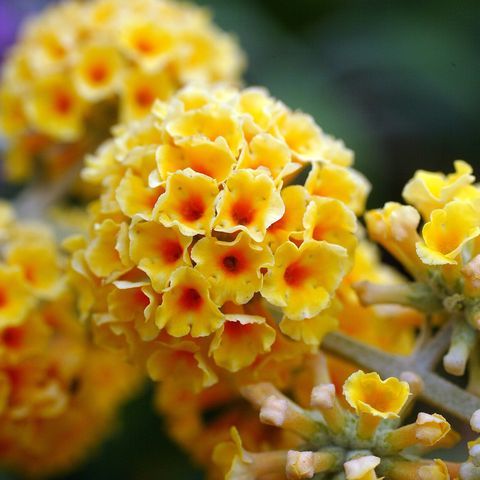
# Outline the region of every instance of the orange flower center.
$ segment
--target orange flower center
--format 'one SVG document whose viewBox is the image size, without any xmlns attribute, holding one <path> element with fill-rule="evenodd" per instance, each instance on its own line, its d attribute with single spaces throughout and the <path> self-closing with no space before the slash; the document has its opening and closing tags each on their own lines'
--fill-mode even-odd
<svg viewBox="0 0 480 480">
<path fill-rule="evenodd" d="M 183 253 L 183 249 L 179 242 L 174 240 L 164 241 L 161 245 L 161 250 L 163 258 L 166 263 L 174 263 L 178 261 L 182 257 Z"/>
<path fill-rule="evenodd" d="M 203 302 L 203 298 L 196 289 L 192 288 L 185 288 L 182 293 L 180 299 L 181 304 L 185 310 L 197 310 L 201 309 Z"/>
<path fill-rule="evenodd" d="M 155 46 L 154 45 L 148 38 L 144 37 L 141 37 L 136 39 L 135 46 L 139 52 L 146 54 L 150 54 L 155 50 Z"/>
<path fill-rule="evenodd" d="M 192 197 L 186 201 L 182 206 L 181 213 L 184 219 L 190 222 L 193 222 L 198 220 L 203 216 L 205 209 L 204 203 L 200 197 Z"/>
<path fill-rule="evenodd" d="M 247 324 L 249 325 L 244 325 L 239 322 L 233 321 L 227 321 L 224 326 L 224 333 L 230 337 L 236 338 L 244 336 L 251 336 L 253 328 L 253 325 Z"/>
<path fill-rule="evenodd" d="M 55 98 L 54 103 L 54 107 L 58 114 L 65 115 L 69 113 L 72 109 L 73 103 L 71 96 L 64 92 L 57 92 Z"/>
<path fill-rule="evenodd" d="M 253 207 L 249 201 L 244 199 L 241 199 L 234 203 L 231 210 L 231 215 L 233 219 L 237 224 L 242 225 L 249 225 L 253 220 L 255 215 L 255 211 Z"/>
<path fill-rule="evenodd" d="M 21 347 L 24 337 L 24 330 L 20 327 L 9 327 L 4 330 L 2 334 L 2 342 L 8 347 L 13 349 Z"/>
<path fill-rule="evenodd" d="M 136 91 L 135 96 L 135 100 L 138 105 L 142 108 L 149 108 L 152 104 L 155 99 L 155 96 L 151 90 L 147 86 L 143 86 Z"/>
<path fill-rule="evenodd" d="M 287 267 L 284 273 L 284 279 L 287 284 L 292 287 L 300 287 L 308 277 L 310 273 L 309 269 L 304 265 L 298 262 L 294 262 Z"/>
<path fill-rule="evenodd" d="M 236 251 L 231 251 L 221 259 L 221 263 L 224 269 L 228 272 L 232 274 L 237 274 L 242 272 L 245 268 L 245 259 L 241 253 Z"/>
<path fill-rule="evenodd" d="M 107 70 L 104 65 L 100 64 L 97 64 L 92 66 L 89 73 L 91 81 L 94 83 L 99 83 L 103 82 L 106 78 L 108 73 Z"/>
</svg>

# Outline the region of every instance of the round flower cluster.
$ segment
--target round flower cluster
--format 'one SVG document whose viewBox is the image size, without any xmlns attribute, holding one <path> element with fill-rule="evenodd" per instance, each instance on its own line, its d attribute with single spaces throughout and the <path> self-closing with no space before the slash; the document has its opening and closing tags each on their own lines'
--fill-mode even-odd
<svg viewBox="0 0 480 480">
<path fill-rule="evenodd" d="M 50 8 L 26 24 L 19 39 L 4 63 L 0 87 L 0 126 L 10 143 L 6 158 L 6 174 L 11 180 L 18 181 L 31 176 L 35 167 L 53 176 L 61 174 L 70 166 L 83 158 L 84 154 L 93 151 L 109 134 L 110 127 L 120 120 L 140 119 L 149 112 L 155 98 L 167 99 L 181 86 L 191 81 L 209 82 L 237 80 L 244 66 L 244 58 L 233 39 L 214 26 L 207 11 L 188 4 L 178 4 L 169 0 L 96 0 L 85 2 L 67 0 Z"/>
<path fill-rule="evenodd" d="M 114 419 L 119 406 L 132 392 L 138 380 L 138 373 L 115 356 L 92 346 L 83 327 L 78 321 L 73 297 L 65 285 L 64 265 L 50 232 L 38 225 L 16 223 L 9 206 L 2 204 L 0 210 L 0 464 L 31 475 L 44 475 L 72 467 L 105 435 Z"/>
<path fill-rule="evenodd" d="M 151 117 L 116 129 L 114 139 L 104 144 L 95 156 L 88 159 L 82 178 L 102 185 L 101 199 L 90 206 L 91 227 L 87 238 L 70 238 L 68 248 L 72 249 L 72 276 L 81 291 L 80 309 L 86 317 L 92 313 L 93 330 L 99 343 L 126 350 L 129 356 L 145 362 L 152 379 L 174 378 L 198 390 L 214 384 L 225 371 L 262 375 L 282 375 L 281 361 L 300 355 L 298 351 L 318 342 L 332 326 L 330 319 L 337 302 L 333 301 L 337 289 L 352 265 L 352 253 L 356 244 L 356 214 L 362 212 L 369 186 L 362 176 L 351 168 L 352 154 L 342 143 L 323 133 L 310 116 L 292 111 L 260 89 L 210 88 L 188 87 L 178 92 L 169 103 L 156 102 Z M 311 168 L 305 185 L 288 185 L 304 168 Z"/>
<path fill-rule="evenodd" d="M 435 460 L 424 459 L 412 453 L 412 446 L 425 454 L 437 449 L 453 447 L 460 438 L 441 415 L 436 414 L 418 413 L 415 422 L 401 426 L 402 420 L 411 410 L 412 400 L 409 384 L 392 377 L 382 382 L 378 374 L 356 371 L 343 384 L 343 397 L 337 396 L 335 386 L 327 382 L 316 385 L 311 392 L 310 403 L 312 409 L 304 409 L 284 395 L 269 383 L 252 384 L 244 388 L 243 394 L 260 412 L 260 422 L 295 433 L 296 439 L 288 449 L 252 453 L 243 448 L 241 439 L 236 429 L 232 429 L 232 441 L 218 445 L 214 454 L 214 459 L 226 480 L 285 478 L 292 480 L 313 478 L 319 475 L 324 479 L 371 480 L 379 479 L 378 474 L 389 480 L 409 480 L 413 479 L 446 480 L 458 477 L 461 465 Z M 417 388 L 417 379 L 411 378 L 412 384 Z M 461 477 L 465 480 L 478 477 Z"/>
<path fill-rule="evenodd" d="M 366 213 L 366 221 L 370 236 L 393 254 L 414 278 L 414 283 L 399 285 L 385 285 L 361 284 L 358 288 L 363 301 L 368 304 L 394 303 L 413 306 L 429 314 L 438 322 L 452 322 L 453 332 L 450 349 L 444 358 L 444 366 L 449 373 L 463 376 L 470 355 L 478 343 L 480 326 L 480 305 L 478 300 L 480 293 L 480 190 L 474 183 L 472 168 L 463 161 L 455 161 L 455 172 L 449 175 L 420 171 L 406 185 L 403 196 L 410 205 L 387 203 L 384 208 Z M 472 380 L 472 386 L 479 384 L 478 369 L 472 365 L 471 373 L 478 372 Z M 423 225 L 420 234 L 418 228 L 423 219 Z"/>
</svg>

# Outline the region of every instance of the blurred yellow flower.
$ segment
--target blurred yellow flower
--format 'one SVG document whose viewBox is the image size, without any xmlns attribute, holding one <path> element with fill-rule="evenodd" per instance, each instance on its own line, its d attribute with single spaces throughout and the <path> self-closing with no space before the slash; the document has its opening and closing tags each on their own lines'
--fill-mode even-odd
<svg viewBox="0 0 480 480">
<path fill-rule="evenodd" d="M 149 114 L 153 103 L 157 99 L 167 100 L 176 90 L 192 81 L 206 83 L 220 82 L 237 83 L 245 64 L 244 57 L 235 40 L 216 27 L 205 9 L 193 5 L 166 0 L 125 1 L 95 0 L 85 3 L 72 0 L 65 0 L 46 9 L 37 16 L 25 22 L 20 37 L 4 63 L 0 83 L 0 127 L 8 142 L 11 151 L 6 160 L 8 179 L 21 182 L 39 171 L 47 178 L 55 178 L 96 148 L 109 134 L 110 128 L 120 120 L 127 121 L 143 118 Z M 34 151 L 30 148 L 31 136 L 41 136 L 42 144 Z M 59 151 L 67 151 L 68 162 Z"/>
</svg>

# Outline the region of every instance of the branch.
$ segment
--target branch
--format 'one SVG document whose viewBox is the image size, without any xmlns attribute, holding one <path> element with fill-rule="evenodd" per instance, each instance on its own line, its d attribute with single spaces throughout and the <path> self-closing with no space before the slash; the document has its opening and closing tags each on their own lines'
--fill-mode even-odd
<svg viewBox="0 0 480 480">
<path fill-rule="evenodd" d="M 423 400 L 436 408 L 440 408 L 464 421 L 468 422 L 475 411 L 480 409 L 480 399 L 449 382 L 431 371 L 430 362 L 426 362 L 416 365 L 416 357 L 403 357 L 386 353 L 357 341 L 341 333 L 335 332 L 327 335 L 322 344 L 324 350 L 353 362 L 368 370 L 376 371 L 383 377 L 395 376 L 399 378 L 403 372 L 410 371 L 418 375 L 422 378 L 425 387 L 419 396 Z M 440 331 L 442 341 L 446 335 L 445 330 Z M 439 350 L 432 347 L 431 351 L 437 354 Z"/>
</svg>

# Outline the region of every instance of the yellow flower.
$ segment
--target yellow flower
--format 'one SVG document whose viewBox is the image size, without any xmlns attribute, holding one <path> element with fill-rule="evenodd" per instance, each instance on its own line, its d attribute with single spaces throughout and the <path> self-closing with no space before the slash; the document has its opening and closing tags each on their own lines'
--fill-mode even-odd
<svg viewBox="0 0 480 480">
<path fill-rule="evenodd" d="M 60 75 L 48 77 L 39 82 L 25 106 L 27 116 L 33 127 L 44 134 L 59 138 L 60 141 L 74 141 L 83 134 L 83 116 L 85 109 L 85 105 L 77 93 L 69 80 Z"/>
<path fill-rule="evenodd" d="M 267 324 L 263 317 L 250 315 L 238 314 L 226 314 L 224 324 L 217 330 L 210 346 L 209 353 L 214 359 L 216 364 L 232 372 L 235 372 L 252 364 L 258 355 L 265 353 L 269 351 L 275 339 L 275 330 Z"/>
<path fill-rule="evenodd" d="M 133 19 L 132 23 L 128 22 L 124 25 L 119 39 L 121 47 L 125 49 L 126 53 L 146 71 L 155 71 L 160 69 L 167 63 L 174 52 L 172 51 L 176 43 L 173 34 L 166 28 L 160 24 L 149 19 L 139 23 L 137 19 Z"/>
<path fill-rule="evenodd" d="M 370 455 L 361 457 L 345 462 L 344 466 L 346 478 L 348 480 L 377 480 L 378 478 L 375 472 L 375 468 L 380 464 L 381 458 L 374 456 Z"/>
<path fill-rule="evenodd" d="M 223 142 L 218 141 L 214 142 L 197 142 L 176 147 L 169 145 L 162 145 L 157 151 L 157 161 L 160 178 L 165 179 L 171 173 L 189 168 L 197 172 L 213 178 L 218 182 L 222 182 L 228 177 L 235 162 L 235 158 L 232 153 Z"/>
<path fill-rule="evenodd" d="M 261 270 L 273 264 L 273 256 L 268 249 L 252 242 L 245 233 L 241 232 L 232 242 L 224 242 L 212 237 L 205 237 L 196 243 L 191 252 L 191 258 L 196 264 L 195 268 L 207 278 L 212 286 L 212 298 L 218 305 L 222 305 L 227 301 L 232 301 L 238 304 L 245 304 L 261 289 L 263 278 Z"/>
<path fill-rule="evenodd" d="M 329 197 L 337 199 L 346 204 L 354 213 L 358 215 L 362 214 L 365 208 L 366 199 L 370 190 L 370 186 L 367 180 L 359 173 L 353 170 L 332 164 L 319 163 L 315 163 L 306 181 L 305 186 L 310 194 L 322 197 Z"/>
<path fill-rule="evenodd" d="M 209 105 L 209 104 L 197 109 L 188 111 L 177 118 L 166 122 L 166 131 L 179 143 L 220 143 L 225 143 L 236 158 L 244 141 L 243 133 L 239 119 L 235 118 L 228 107 L 220 105 Z"/>
<path fill-rule="evenodd" d="M 151 219 L 154 207 L 159 197 L 164 191 L 163 187 L 151 188 L 145 184 L 141 177 L 135 174 L 132 170 L 128 170 L 125 175 L 120 181 L 115 193 L 116 199 L 123 213 L 130 217 L 137 216 L 146 219 Z"/>
<path fill-rule="evenodd" d="M 238 81 L 245 65 L 244 57 L 235 40 L 229 35 L 216 28 L 207 12 L 197 6 L 166 0 L 138 0 L 134 2 L 106 0 L 93 0 L 87 3 L 80 3 L 73 0 L 64 0 L 48 8 L 26 23 L 17 42 L 9 53 L 3 66 L 0 84 L 0 127 L 16 154 L 8 154 L 6 170 L 9 180 L 22 181 L 32 176 L 38 169 L 49 181 L 61 170 L 78 163 L 108 137 L 111 127 L 120 121 L 140 120 L 149 115 L 155 99 L 167 100 L 181 87 L 195 80 L 206 85 L 216 82 L 234 83 Z M 33 156 L 29 145 L 32 136 L 42 135 L 43 142 L 29 163 L 25 160 L 25 155 Z M 22 159 L 22 169 L 12 163 Z M 81 183 L 79 192 L 88 197 L 88 191 L 83 191 Z"/>
<path fill-rule="evenodd" d="M 357 241 L 355 234 L 357 226 L 354 213 L 341 202 L 332 198 L 318 197 L 314 197 L 307 207 L 303 220 L 305 231 L 305 239 L 324 240 L 331 243 L 343 246 L 348 250 L 353 250 Z"/>
<path fill-rule="evenodd" d="M 293 242 L 286 242 L 275 251 L 275 264 L 269 271 L 264 280 L 264 285 L 261 293 L 269 302 L 282 308 L 286 316 L 293 320 L 300 320 L 313 317 L 329 306 L 333 294 L 347 271 L 349 259 L 346 250 L 342 247 L 322 241 L 309 240 L 304 242 L 299 248 Z"/>
<path fill-rule="evenodd" d="M 152 340 L 157 337 L 159 331 L 154 322 L 156 309 L 160 301 L 159 297 L 152 291 L 150 287 L 142 284 L 143 283 L 116 282 L 116 288 L 112 289 L 108 295 L 107 300 L 109 313 L 117 322 L 133 323 L 141 338 L 147 341 Z"/>
<path fill-rule="evenodd" d="M 132 71 L 126 75 L 121 93 L 120 116 L 123 121 L 129 121 L 143 118 L 149 114 L 156 99 L 166 100 L 175 92 L 176 85 L 166 72 L 160 72 L 151 74 L 140 71 Z"/>
<path fill-rule="evenodd" d="M 189 267 L 180 267 L 171 275 L 169 287 L 164 291 L 162 304 L 158 307 L 156 315 L 156 324 L 160 329 L 165 328 L 170 335 L 177 337 L 181 337 L 190 333 L 194 337 L 200 337 L 207 336 L 220 327 L 223 322 L 223 316 L 216 305 L 210 298 L 208 280 L 197 271 Z"/>
<path fill-rule="evenodd" d="M 434 210 L 431 214 L 430 221 L 424 225 L 422 232 L 424 242 L 417 243 L 417 252 L 423 262 L 429 265 L 457 264 L 457 257 L 461 254 L 462 250 L 470 240 L 480 235 L 480 218 L 478 214 L 478 210 L 473 203 L 464 201 L 454 200 L 446 205 L 443 209 Z"/>
<path fill-rule="evenodd" d="M 144 271 L 149 277 L 153 287 L 157 292 L 161 292 L 167 285 L 171 275 L 178 267 L 190 264 L 190 258 L 188 254 L 188 248 L 192 240 L 191 237 L 187 237 L 178 232 L 175 228 L 167 228 L 160 224 L 150 222 L 136 221 L 131 224 L 130 229 L 130 257 L 137 264 L 139 269 Z"/>
<path fill-rule="evenodd" d="M 17 325 L 21 323 L 23 319 L 33 305 L 34 300 L 28 289 L 27 284 L 22 273 L 21 269 L 15 266 L 0 265 L 0 324 L 3 326 Z"/>
<path fill-rule="evenodd" d="M 409 396 L 409 388 L 408 384 L 392 377 L 382 381 L 376 372 L 368 373 L 358 371 L 350 376 L 344 384 L 344 394 L 347 401 L 354 410 L 358 413 L 367 413 L 371 415 L 383 418 L 396 418 L 405 404 Z"/>
<path fill-rule="evenodd" d="M 174 378 L 179 382 L 195 392 L 199 392 L 204 388 L 212 385 L 217 382 L 217 377 L 195 344 L 191 342 L 182 342 L 173 346 L 168 345 L 160 346 L 149 358 L 147 364 L 148 371 L 152 379 L 157 380 L 165 380 Z"/>
<path fill-rule="evenodd" d="M 88 246 L 85 252 L 85 259 L 88 266 L 95 275 L 100 276 L 119 276 L 123 273 L 128 270 L 128 267 L 124 262 L 122 258 L 122 243 L 126 241 L 128 233 L 126 230 L 126 223 L 119 224 L 110 219 L 106 219 L 102 223 L 95 225 L 95 238 Z"/>
<path fill-rule="evenodd" d="M 22 271 L 26 284 L 41 297 L 52 297 L 57 293 L 60 286 L 60 279 L 61 273 L 55 246 L 49 242 L 42 242 L 41 240 L 34 244 L 27 242 L 13 242 L 7 250 L 5 259 L 8 264 L 18 266 Z"/>
<path fill-rule="evenodd" d="M 277 123 L 280 131 L 286 142 L 296 157 L 301 161 L 323 160 L 320 154 L 323 137 L 321 129 L 316 124 L 311 116 L 303 113 L 294 113 L 290 115 L 284 115 L 280 117 Z"/>
<path fill-rule="evenodd" d="M 250 139 L 249 148 L 244 148 L 238 162 L 238 168 L 263 169 L 267 169 L 275 180 L 280 179 L 295 172 L 302 167 L 300 164 L 292 162 L 291 156 L 291 152 L 287 145 L 268 133 L 261 133 Z"/>
<path fill-rule="evenodd" d="M 292 320 L 286 317 L 283 318 L 279 326 L 282 332 L 294 340 L 303 342 L 308 345 L 312 345 L 318 347 L 327 333 L 337 330 L 339 322 L 335 315 L 335 308 L 322 312 L 311 318 L 306 318 L 302 320 Z"/>
<path fill-rule="evenodd" d="M 303 186 L 299 185 L 293 185 L 282 189 L 281 196 L 285 206 L 285 211 L 282 217 L 278 220 L 270 225 L 266 232 L 265 242 L 274 250 L 289 239 L 293 235 L 301 235 L 303 228 L 303 220 L 308 202 L 309 194 Z"/>
<path fill-rule="evenodd" d="M 167 180 L 165 193 L 160 196 L 154 210 L 154 218 L 167 227 L 176 226 L 184 236 L 193 236 L 210 232 L 213 221 L 215 209 L 215 203 L 218 193 L 218 187 L 215 179 L 189 169 L 172 173 Z"/>
<path fill-rule="evenodd" d="M 74 66 L 73 75 L 73 80 L 76 88 L 82 97 L 90 101 L 98 101 L 114 94 L 119 88 L 123 68 L 122 59 L 117 49 L 113 46 L 106 45 L 92 44 L 83 48 L 79 55 L 78 63 Z"/>
<path fill-rule="evenodd" d="M 422 215 L 424 219 L 428 220 L 433 210 L 440 209 L 444 207 L 448 202 L 456 198 L 461 198 L 470 193 L 479 192 L 471 185 L 474 181 L 473 171 L 470 165 L 463 161 L 458 160 L 454 162 L 455 173 L 445 175 L 441 173 L 418 170 L 410 181 L 405 186 L 402 194 L 405 200 L 419 211 Z"/>
<path fill-rule="evenodd" d="M 239 231 L 244 231 L 255 241 L 260 242 L 264 239 L 267 228 L 282 217 L 285 209 L 281 196 L 270 177 L 263 172 L 246 169 L 234 172 L 226 181 L 224 190 L 220 193 L 217 206 L 217 216 L 215 220 L 214 229 L 219 232 L 232 233 Z"/>
</svg>

